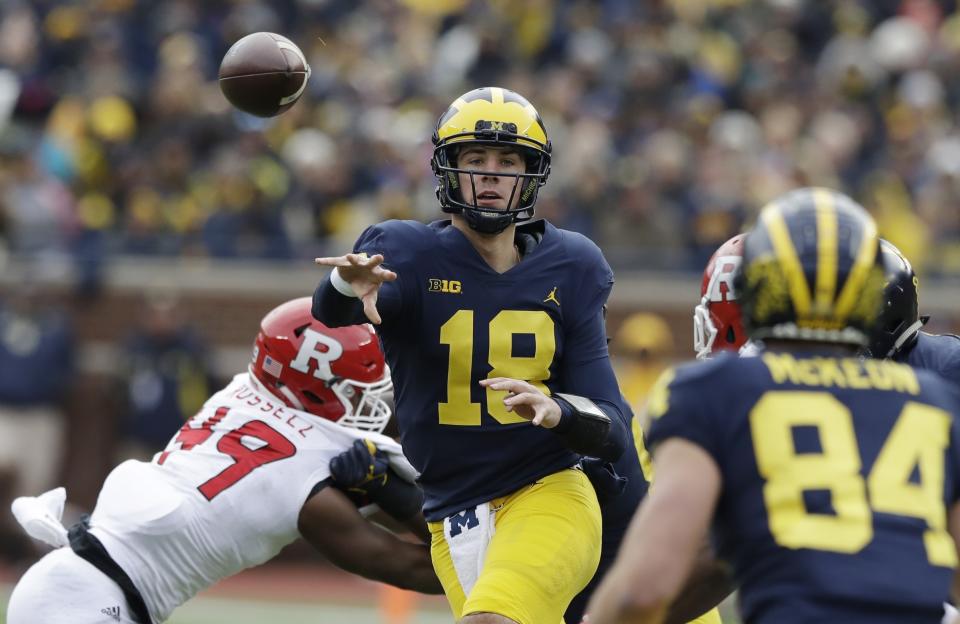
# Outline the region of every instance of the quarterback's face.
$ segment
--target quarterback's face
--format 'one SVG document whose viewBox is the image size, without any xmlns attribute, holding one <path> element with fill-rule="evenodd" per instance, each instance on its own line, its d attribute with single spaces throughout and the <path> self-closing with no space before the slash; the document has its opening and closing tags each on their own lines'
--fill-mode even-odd
<svg viewBox="0 0 960 624">
<path fill-rule="evenodd" d="M 501 210 L 515 209 L 519 203 L 523 181 L 518 175 L 526 172 L 525 162 L 520 152 L 512 148 L 495 146 L 471 145 L 461 151 L 457 158 L 457 168 L 478 174 L 459 173 L 460 183 L 465 204 L 474 204 L 481 208 Z"/>
</svg>

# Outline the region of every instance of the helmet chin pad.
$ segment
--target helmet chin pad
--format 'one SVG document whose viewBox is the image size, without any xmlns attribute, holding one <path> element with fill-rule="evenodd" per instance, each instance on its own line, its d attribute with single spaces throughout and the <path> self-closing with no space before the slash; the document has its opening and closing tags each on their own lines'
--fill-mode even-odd
<svg viewBox="0 0 960 624">
<path fill-rule="evenodd" d="M 488 212 L 471 209 L 467 209 L 462 211 L 464 218 L 471 229 L 483 234 L 498 234 L 504 231 L 514 222 L 513 215 L 509 213 L 499 214 L 499 215 Z"/>
</svg>

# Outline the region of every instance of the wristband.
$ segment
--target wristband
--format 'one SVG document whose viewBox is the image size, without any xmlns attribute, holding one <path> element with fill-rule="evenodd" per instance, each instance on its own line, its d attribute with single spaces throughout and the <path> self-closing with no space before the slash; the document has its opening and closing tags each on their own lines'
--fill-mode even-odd
<svg viewBox="0 0 960 624">
<path fill-rule="evenodd" d="M 330 281 L 335 290 L 336 290 L 343 295 L 348 297 L 357 298 L 357 296 L 349 282 L 343 279 L 340 275 L 337 267 L 334 267 L 330 274 Z"/>
</svg>

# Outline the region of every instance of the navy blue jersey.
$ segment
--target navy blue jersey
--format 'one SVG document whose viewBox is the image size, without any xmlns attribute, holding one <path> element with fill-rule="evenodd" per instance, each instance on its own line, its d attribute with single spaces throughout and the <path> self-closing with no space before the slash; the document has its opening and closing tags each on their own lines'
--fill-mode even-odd
<svg viewBox="0 0 960 624">
<path fill-rule="evenodd" d="M 946 512 L 958 498 L 960 455 L 956 415 L 960 409 L 959 390 L 934 374 L 891 361 L 846 359 L 767 352 L 756 358 L 721 357 L 668 372 L 655 389 L 648 408 L 654 418 L 648 437 L 651 446 L 673 437 L 685 438 L 706 450 L 722 472 L 722 491 L 714 517 L 713 534 L 719 556 L 733 565 L 745 621 L 750 624 L 793 622 L 940 622 L 956 562 L 956 550 L 946 527 Z"/>
<path fill-rule="evenodd" d="M 518 227 L 518 232 L 535 235 L 541 241 L 515 266 L 501 275 L 490 268 L 463 233 L 444 220 L 427 225 L 411 221 L 388 221 L 365 230 L 356 244 L 355 253 L 384 254 L 384 266 L 398 273 L 398 280 L 381 285 L 377 307 L 384 322 L 377 328 L 393 378 L 398 425 L 405 454 L 421 474 L 425 516 L 431 521 L 513 491 L 546 475 L 575 464 L 580 457 L 566 447 L 559 436 L 504 410 L 502 393 L 480 387 L 479 380 L 500 375 L 526 380 L 546 392 L 565 392 L 593 399 L 612 419 L 616 437 L 629 441 L 629 423 L 619 407 L 619 389 L 609 361 L 602 308 L 613 285 L 612 272 L 598 248 L 587 238 L 540 221 Z M 351 322 L 366 322 L 358 305 L 353 308 Z"/>
<path fill-rule="evenodd" d="M 892 359 L 906 363 L 916 368 L 935 371 L 944 378 L 955 383 L 960 383 L 960 337 L 949 334 L 942 335 L 919 332 L 915 343 L 909 348 L 894 355 Z"/>
</svg>

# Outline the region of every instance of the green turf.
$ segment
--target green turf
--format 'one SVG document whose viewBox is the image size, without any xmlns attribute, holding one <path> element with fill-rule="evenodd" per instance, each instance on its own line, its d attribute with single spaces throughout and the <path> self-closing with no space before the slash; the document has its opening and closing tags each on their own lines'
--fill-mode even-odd
<svg viewBox="0 0 960 624">
<path fill-rule="evenodd" d="M 168 624 L 262 624 L 267 621 L 276 624 L 316 624 L 320 622 L 329 622 L 357 624 L 384 624 L 375 606 L 341 605 L 326 603 L 269 602 L 263 601 L 199 597 L 176 609 Z M 430 610 L 420 610 L 413 615 L 409 624 L 450 624 L 451 618 L 448 611 L 431 608 Z M 6 602 L 11 586 L 0 586 L 0 604 L 2 608 L 0 615 L 0 624 L 5 624 Z"/>
<path fill-rule="evenodd" d="M 359 606 L 335 605 L 311 603 L 272 603 L 205 598 L 198 598 L 178 609 L 170 620 L 170 624 L 261 624 L 268 621 L 277 624 L 317 624 L 317 622 L 341 622 L 353 624 L 383 624 L 383 620 L 374 608 Z M 452 619 L 448 611 L 419 611 L 411 619 L 409 624 L 449 624 Z"/>
<path fill-rule="evenodd" d="M 322 622 L 360 624 L 385 624 L 375 606 L 365 606 L 323 603 L 274 602 L 220 598 L 198 597 L 176 610 L 168 623 L 173 624 L 262 624 L 267 621 L 273 624 L 315 624 Z M 451 624 L 452 618 L 448 610 L 431 608 L 430 610 L 420 610 L 411 617 L 409 624 Z M 11 587 L 0 585 L 0 602 L 3 606 L 0 616 L 0 624 L 5 624 L 6 602 Z M 724 624 L 738 624 L 739 620 L 733 614 L 731 600 L 722 609 Z"/>
</svg>

